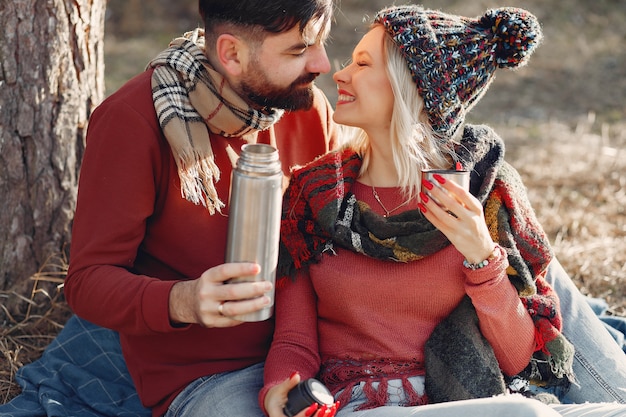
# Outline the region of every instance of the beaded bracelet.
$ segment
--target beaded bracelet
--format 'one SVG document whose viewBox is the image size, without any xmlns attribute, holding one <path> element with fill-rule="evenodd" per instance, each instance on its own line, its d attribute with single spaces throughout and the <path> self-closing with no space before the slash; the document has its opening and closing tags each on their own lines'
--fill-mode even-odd
<svg viewBox="0 0 626 417">
<path fill-rule="evenodd" d="M 470 263 L 465 259 L 463 261 L 463 266 L 468 269 L 475 270 L 483 268 L 489 265 L 490 261 L 494 260 L 496 257 L 497 245 L 492 251 L 488 258 L 479 262 L 474 264 Z"/>
</svg>

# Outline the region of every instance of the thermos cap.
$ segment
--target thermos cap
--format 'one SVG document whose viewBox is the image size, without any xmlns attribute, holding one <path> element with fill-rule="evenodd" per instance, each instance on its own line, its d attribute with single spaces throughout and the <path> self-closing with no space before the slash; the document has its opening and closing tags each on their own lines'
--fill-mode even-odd
<svg viewBox="0 0 626 417">
<path fill-rule="evenodd" d="M 240 155 L 237 164 L 237 169 L 250 175 L 273 175 L 282 173 L 282 169 L 279 158 L 279 154 L 275 147 L 265 144 L 246 144 L 242 146 Z"/>
<path fill-rule="evenodd" d="M 319 381 L 313 378 L 311 378 L 301 382 L 288 393 L 288 401 L 283 411 L 288 417 L 292 417 L 315 402 L 321 405 L 333 405 L 334 399 L 329 390 Z"/>
</svg>

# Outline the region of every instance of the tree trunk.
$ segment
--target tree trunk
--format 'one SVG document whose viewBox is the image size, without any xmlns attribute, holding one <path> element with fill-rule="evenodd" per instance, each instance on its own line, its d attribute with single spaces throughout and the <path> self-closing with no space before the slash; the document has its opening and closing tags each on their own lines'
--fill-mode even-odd
<svg viewBox="0 0 626 417">
<path fill-rule="evenodd" d="M 31 274 L 48 267 L 62 271 L 64 265 L 54 266 L 50 259 L 66 259 L 76 198 L 78 173 L 83 151 L 88 118 L 93 108 L 104 97 L 104 72 L 103 49 L 105 0 L 0 0 L 0 199 L 0 291 L 13 289 L 21 295 L 30 284 Z"/>
</svg>

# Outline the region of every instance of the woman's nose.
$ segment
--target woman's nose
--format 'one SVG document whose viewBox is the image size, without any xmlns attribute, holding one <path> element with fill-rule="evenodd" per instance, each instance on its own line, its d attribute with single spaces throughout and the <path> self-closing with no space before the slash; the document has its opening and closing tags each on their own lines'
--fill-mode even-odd
<svg viewBox="0 0 626 417">
<path fill-rule="evenodd" d="M 347 74 L 346 67 L 345 67 L 333 73 L 333 79 L 337 84 L 344 83 L 345 83 L 347 78 Z"/>
</svg>

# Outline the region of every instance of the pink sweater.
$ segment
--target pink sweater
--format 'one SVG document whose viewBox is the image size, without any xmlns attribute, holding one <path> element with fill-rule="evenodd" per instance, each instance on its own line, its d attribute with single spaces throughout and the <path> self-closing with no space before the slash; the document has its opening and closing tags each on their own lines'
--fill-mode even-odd
<svg viewBox="0 0 626 417">
<path fill-rule="evenodd" d="M 473 271 L 462 266 L 463 257 L 452 245 L 437 253 L 415 262 L 403 263 L 376 260 L 341 248 L 335 248 L 336 256 L 325 254 L 320 263 L 312 266 L 308 275 L 301 274 L 295 282 L 288 281 L 277 293 L 275 337 L 265 367 L 265 386 L 260 396 L 261 404 L 268 389 L 289 377 L 292 372 L 299 371 L 303 378 L 314 377 L 319 370 L 320 363 L 329 358 L 350 358 L 367 360 L 382 358 L 411 362 L 423 361 L 425 342 L 437 324 L 451 313 L 466 294 L 470 296 L 478 314 L 481 331 L 491 344 L 504 373 L 514 375 L 523 369 L 529 362 L 534 349 L 534 328 L 531 317 L 523 306 L 505 271 L 508 264 L 504 255 L 484 268 Z M 373 197 L 371 188 L 358 182 L 351 188 L 358 199 L 366 202 L 381 215 L 383 210 Z M 400 202 L 397 190 L 390 188 L 376 188 L 386 208 L 396 207 Z"/>
</svg>

